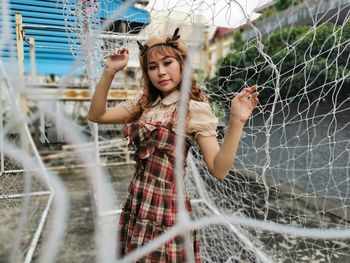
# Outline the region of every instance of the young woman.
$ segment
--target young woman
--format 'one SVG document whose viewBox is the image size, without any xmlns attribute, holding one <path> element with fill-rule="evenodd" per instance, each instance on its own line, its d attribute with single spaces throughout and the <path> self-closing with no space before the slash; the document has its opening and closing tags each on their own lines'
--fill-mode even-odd
<svg viewBox="0 0 350 263">
<path fill-rule="evenodd" d="M 187 46 L 178 34 L 178 28 L 172 36 L 164 36 L 151 38 L 145 45 L 139 44 L 140 50 L 139 59 L 143 75 L 142 82 L 143 93 L 138 99 L 111 107 L 106 107 L 108 90 L 116 72 L 122 70 L 128 63 L 129 53 L 126 48 L 117 49 L 106 61 L 104 71 L 93 96 L 89 112 L 89 120 L 100 123 L 126 123 L 125 134 L 135 149 L 136 171 L 129 185 L 129 193 L 120 218 L 119 227 L 122 245 L 122 254 L 124 255 L 141 246 L 165 232 L 175 224 L 177 211 L 175 177 L 174 171 L 175 161 L 175 144 L 178 107 L 184 62 L 188 53 Z M 203 92 L 193 79 L 188 104 L 188 112 L 186 120 L 186 148 L 184 153 L 187 157 L 188 150 L 192 143 L 198 143 L 205 162 L 211 174 L 221 181 L 225 178 L 234 161 L 244 124 L 258 103 L 258 94 L 255 86 L 248 88 L 237 94 L 231 103 L 231 116 L 228 128 L 223 143 L 219 146 L 216 136 L 217 119 L 213 114 Z M 142 262 L 186 262 L 184 238 L 177 237 L 141 259 Z M 201 262 L 199 250 L 199 240 L 193 232 L 193 251 L 196 262 Z M 191 211 L 190 200 L 186 199 L 186 208 Z"/>
</svg>

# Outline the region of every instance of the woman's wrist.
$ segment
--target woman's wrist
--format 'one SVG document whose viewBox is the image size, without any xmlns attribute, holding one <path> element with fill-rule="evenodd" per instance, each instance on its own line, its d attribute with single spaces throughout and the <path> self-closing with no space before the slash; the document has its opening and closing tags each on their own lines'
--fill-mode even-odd
<svg viewBox="0 0 350 263">
<path fill-rule="evenodd" d="M 232 115 L 230 116 L 230 120 L 229 124 L 235 127 L 237 127 L 241 126 L 243 128 L 245 124 L 245 121 L 242 121 L 241 119 L 234 115 Z"/>
<path fill-rule="evenodd" d="M 110 75 L 114 75 L 113 76 L 120 70 L 117 70 L 117 69 L 106 66 L 104 68 L 104 72 Z"/>
</svg>

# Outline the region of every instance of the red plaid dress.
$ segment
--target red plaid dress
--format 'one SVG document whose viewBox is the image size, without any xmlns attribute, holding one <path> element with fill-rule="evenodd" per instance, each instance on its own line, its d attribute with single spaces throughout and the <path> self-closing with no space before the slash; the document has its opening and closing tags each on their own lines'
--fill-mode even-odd
<svg viewBox="0 0 350 263">
<path fill-rule="evenodd" d="M 136 167 L 136 171 L 131 180 L 129 187 L 129 194 L 126 201 L 120 218 L 119 227 L 119 231 L 121 239 L 121 254 L 125 255 L 139 247 L 156 238 L 174 225 L 176 220 L 177 206 L 174 169 L 175 163 L 175 142 L 176 134 L 172 129 L 174 116 L 174 112 L 169 120 L 162 122 L 136 122 L 129 124 L 125 127 L 125 135 L 129 138 L 130 142 L 136 149 L 135 155 Z M 186 262 L 185 243 L 183 237 L 179 236 L 166 243 L 137 262 Z M 195 232 L 193 232 L 193 249 L 196 262 L 201 262 L 199 248 L 199 240 Z M 188 197 L 186 197 L 186 208 L 191 212 L 191 206 Z M 190 146 L 187 142 L 186 147 L 185 155 L 186 157 Z"/>
</svg>

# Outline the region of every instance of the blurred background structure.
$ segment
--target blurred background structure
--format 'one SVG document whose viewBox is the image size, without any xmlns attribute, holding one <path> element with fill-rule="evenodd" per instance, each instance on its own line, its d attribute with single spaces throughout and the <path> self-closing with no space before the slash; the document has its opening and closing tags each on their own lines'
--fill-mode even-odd
<svg viewBox="0 0 350 263">
<path fill-rule="evenodd" d="M 201 239 L 202 262 L 347 262 L 349 257 L 350 233 L 349 220 L 350 194 L 350 121 L 350 69 L 350 2 L 346 0 L 248 0 L 226 1 L 206 0 L 196 1 L 168 0 L 135 1 L 113 0 L 4 0 L 0 9 L 0 262 L 110 262 L 115 259 L 117 222 L 133 171 L 133 153 L 123 136 L 123 126 L 93 124 L 87 120 L 89 101 L 103 69 L 104 61 L 115 48 L 126 46 L 130 51 L 130 60 L 127 69 L 116 74 L 108 95 L 108 104 L 113 105 L 136 97 L 140 92 L 141 71 L 139 66 L 137 40 L 145 42 L 150 36 L 173 32 L 179 26 L 181 37 L 189 44 L 193 72 L 202 88 L 208 93 L 211 106 L 219 119 L 218 138 L 221 143 L 230 117 L 229 107 L 232 97 L 243 88 L 258 84 L 261 103 L 245 127 L 235 164 L 226 180 L 218 182 L 208 172 L 197 147 L 192 147 L 185 184 L 193 203 L 192 217 Z M 140 255 L 135 253 L 121 262 L 132 262 Z M 180 223 L 175 229 L 183 229 Z"/>
</svg>

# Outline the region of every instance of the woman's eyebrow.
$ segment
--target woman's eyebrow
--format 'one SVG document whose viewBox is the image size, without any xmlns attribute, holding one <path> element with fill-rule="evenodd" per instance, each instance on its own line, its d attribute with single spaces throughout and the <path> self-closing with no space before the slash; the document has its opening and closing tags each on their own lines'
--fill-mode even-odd
<svg viewBox="0 0 350 263">
<path fill-rule="evenodd" d="M 172 56 L 165 56 L 161 58 L 160 61 L 162 61 L 166 59 L 173 58 Z M 157 64 L 157 62 L 153 60 L 152 60 L 148 62 L 148 65 L 153 64 Z"/>
<path fill-rule="evenodd" d="M 170 58 L 174 58 L 171 56 L 165 56 L 160 60 L 164 60 Z"/>
</svg>

